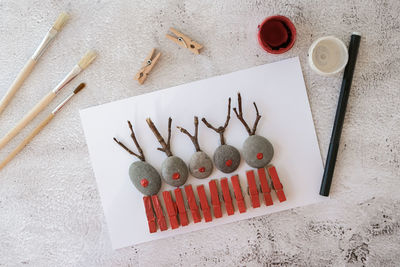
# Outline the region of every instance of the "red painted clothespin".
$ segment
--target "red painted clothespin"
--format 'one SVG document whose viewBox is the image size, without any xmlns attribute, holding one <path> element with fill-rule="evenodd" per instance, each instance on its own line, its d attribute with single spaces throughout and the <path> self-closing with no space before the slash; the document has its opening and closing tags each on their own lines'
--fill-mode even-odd
<svg viewBox="0 0 400 267">
<path fill-rule="evenodd" d="M 191 185 L 187 185 L 186 187 L 185 185 L 185 191 L 188 203 L 190 208 L 194 223 L 200 222 L 202 218 L 201 217 L 199 210 L 194 193 Z"/>
<path fill-rule="evenodd" d="M 249 193 L 253 208 L 257 208 L 260 207 L 259 193 L 258 191 L 256 182 L 253 169 L 246 172 L 246 173 L 248 185 Z"/>
<path fill-rule="evenodd" d="M 180 221 L 180 225 L 185 226 L 189 224 L 185 206 L 183 197 L 182 192 L 180 188 L 176 188 L 174 191 L 175 193 L 176 204 L 178 209 Z"/>
<path fill-rule="evenodd" d="M 172 197 L 170 191 L 164 191 L 162 192 L 169 219 L 171 226 L 172 229 L 175 229 L 179 227 L 179 224 L 177 216 L 177 210 L 176 205 L 172 199 Z"/>
<path fill-rule="evenodd" d="M 286 198 L 284 193 L 282 184 L 281 183 L 276 170 L 274 166 L 270 165 L 267 169 L 270 176 L 275 190 L 277 195 L 280 202 L 286 201 Z"/>
<path fill-rule="evenodd" d="M 265 168 L 259 168 L 258 170 L 258 174 L 261 186 L 261 190 L 263 194 L 266 206 L 270 206 L 273 205 L 273 201 L 271 195 L 271 189 L 270 189 L 266 175 Z"/>
<path fill-rule="evenodd" d="M 228 215 L 233 215 L 235 211 L 234 208 L 231 195 L 227 178 L 221 178 L 220 181 L 223 198 L 225 203 L 225 207 Z"/>
<path fill-rule="evenodd" d="M 246 207 L 244 199 L 241 188 L 240 182 L 238 176 L 239 175 L 236 175 L 231 177 L 231 181 L 233 186 L 234 192 L 235 197 L 237 202 L 238 208 L 240 213 L 242 213 L 246 212 Z"/>
<path fill-rule="evenodd" d="M 159 226 L 161 231 L 167 230 L 168 228 L 164 215 L 163 210 L 157 195 L 152 195 L 151 197 L 153 205 L 154 210 L 157 218 L 157 222 Z"/>
<path fill-rule="evenodd" d="M 198 187 L 197 185 L 197 190 L 200 201 L 201 208 L 203 212 L 203 215 L 205 219 L 205 222 L 208 222 L 212 221 L 212 217 L 210 208 L 207 197 L 205 192 L 204 185 L 199 185 Z"/>
<path fill-rule="evenodd" d="M 150 233 L 153 233 L 157 231 L 156 219 L 154 214 L 151 201 L 151 197 L 149 196 L 143 196 L 143 200 L 146 214 L 147 219 Z"/>
<path fill-rule="evenodd" d="M 211 203 L 213 207 L 214 216 L 217 218 L 223 217 L 222 216 L 221 203 L 219 197 L 218 189 L 216 180 L 211 180 L 209 183 L 210 192 L 211 196 Z"/>
</svg>

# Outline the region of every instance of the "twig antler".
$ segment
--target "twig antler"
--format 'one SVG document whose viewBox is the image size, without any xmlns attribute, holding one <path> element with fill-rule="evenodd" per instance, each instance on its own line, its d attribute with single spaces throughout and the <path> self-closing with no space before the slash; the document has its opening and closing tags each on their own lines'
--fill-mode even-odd
<svg viewBox="0 0 400 267">
<path fill-rule="evenodd" d="M 191 140 L 194 145 L 197 152 L 201 151 L 198 140 L 198 117 L 196 116 L 194 116 L 194 119 L 195 131 L 194 135 L 192 135 L 185 129 L 181 127 L 177 126 L 177 127 L 180 131 L 188 136 Z"/>
<path fill-rule="evenodd" d="M 114 137 L 113 140 L 118 144 L 130 154 L 134 156 L 135 156 L 142 161 L 145 161 L 145 157 L 141 148 L 137 140 L 134 132 L 132 126 L 131 122 L 129 120 L 127 121 L 130 131 L 131 131 L 131 135 L 130 135 L 139 153 L 139 154 L 136 153 L 131 150 L 121 142 Z"/>
<path fill-rule="evenodd" d="M 225 143 L 224 137 L 224 133 L 228 125 L 230 118 L 231 102 L 231 98 L 229 98 L 228 103 L 228 108 L 227 117 L 224 126 L 219 126 L 221 127 L 216 128 L 209 123 L 207 121 L 205 118 L 202 118 L 202 122 L 209 128 L 214 130 L 215 132 L 219 133 L 220 137 L 221 146 L 222 145 L 226 144 Z"/>
<path fill-rule="evenodd" d="M 256 112 L 256 119 L 254 123 L 253 127 L 251 130 L 250 128 L 246 122 L 243 117 L 242 107 L 241 96 L 239 92 L 238 95 L 238 105 L 239 113 L 238 113 L 236 108 L 232 108 L 235 113 L 237 117 L 242 123 L 250 136 L 255 134 L 259 120 L 260 120 L 261 116 L 259 113 L 256 103 L 254 101 L 253 104 L 254 105 Z"/>
<path fill-rule="evenodd" d="M 159 143 L 161 144 L 162 148 L 156 148 L 160 151 L 165 152 L 168 157 L 172 156 L 173 155 L 170 149 L 170 145 L 171 131 L 172 118 L 170 117 L 169 116 L 168 123 L 168 136 L 167 141 L 166 143 L 164 139 L 161 135 L 154 124 L 150 118 L 147 118 L 146 120 L 148 124 L 148 125 L 156 137 Z"/>
</svg>

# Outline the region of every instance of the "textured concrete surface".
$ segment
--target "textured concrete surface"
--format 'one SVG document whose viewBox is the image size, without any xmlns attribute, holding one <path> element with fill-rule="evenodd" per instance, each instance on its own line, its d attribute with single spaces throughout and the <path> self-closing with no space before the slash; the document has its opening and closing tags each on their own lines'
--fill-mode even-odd
<svg viewBox="0 0 400 267">
<path fill-rule="evenodd" d="M 298 265 L 303 266 L 398 266 L 400 257 L 400 138 L 400 94 L 399 90 L 400 76 L 400 4 L 399 0 L 333 1 L 272 1 L 147 1 L 8 1 L 0 0 L 0 95 L 4 93 L 59 12 L 65 9 L 72 14 L 71 20 L 37 66 L 10 106 L 0 117 L 0 135 L 4 134 L 47 92 L 56 84 L 88 48 L 96 48 L 100 58 L 60 94 L 64 96 L 82 80 L 89 86 L 0 174 L 0 266 L 137 266 L 165 265 L 276 266 Z M 307 64 L 307 48 L 317 37 L 332 34 L 348 43 L 351 31 L 360 31 L 363 37 L 348 108 L 332 190 L 332 199 L 324 203 L 296 209 L 112 252 L 78 113 L 79 109 L 241 69 L 298 55 L 301 60 L 323 159 L 326 154 L 341 81 L 339 76 L 325 78 L 314 74 Z M 298 29 L 298 39 L 293 49 L 284 55 L 269 55 L 259 48 L 256 39 L 256 26 L 265 16 L 280 13 L 291 18 Z M 203 53 L 196 57 L 163 37 L 170 26 L 174 26 L 205 45 Z M 133 77 L 145 56 L 154 46 L 164 53 L 145 85 L 139 86 Z M 32 125 L 0 152 L 2 159 L 45 114 L 41 114 Z M 61 97 L 47 110 L 54 107 Z"/>
</svg>

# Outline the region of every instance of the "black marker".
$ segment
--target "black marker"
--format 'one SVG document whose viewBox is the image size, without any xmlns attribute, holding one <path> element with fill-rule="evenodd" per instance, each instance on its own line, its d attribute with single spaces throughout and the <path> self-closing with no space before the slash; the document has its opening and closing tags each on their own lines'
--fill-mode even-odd
<svg viewBox="0 0 400 267">
<path fill-rule="evenodd" d="M 340 94 L 333 128 L 328 152 L 326 160 L 324 172 L 320 190 L 320 195 L 324 196 L 328 196 L 329 194 L 331 184 L 338 151 L 340 138 L 346 110 L 348 100 L 355 66 L 360 43 L 361 37 L 359 33 L 352 33 L 349 48 L 349 57 L 348 62 L 344 71 Z"/>
</svg>

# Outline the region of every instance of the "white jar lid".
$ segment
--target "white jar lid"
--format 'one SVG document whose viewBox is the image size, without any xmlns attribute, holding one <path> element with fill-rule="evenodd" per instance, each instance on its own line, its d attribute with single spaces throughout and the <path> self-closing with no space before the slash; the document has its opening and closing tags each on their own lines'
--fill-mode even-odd
<svg viewBox="0 0 400 267">
<path fill-rule="evenodd" d="M 321 75 L 332 75 L 337 73 L 344 69 L 347 63 L 348 59 L 348 52 L 347 48 L 343 42 L 339 39 L 333 36 L 326 36 L 315 40 L 309 49 L 308 58 L 309 63 L 312 69 L 316 72 Z"/>
</svg>

